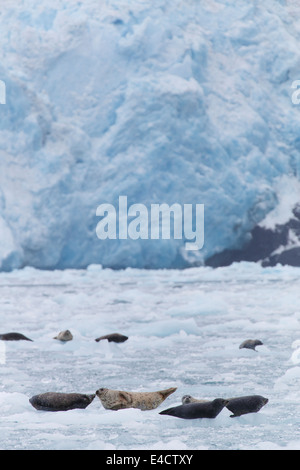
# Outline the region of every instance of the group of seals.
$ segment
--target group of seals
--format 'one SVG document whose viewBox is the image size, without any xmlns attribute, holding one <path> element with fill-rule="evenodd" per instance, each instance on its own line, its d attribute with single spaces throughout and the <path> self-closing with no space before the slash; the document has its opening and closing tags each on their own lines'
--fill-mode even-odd
<svg viewBox="0 0 300 470">
<path fill-rule="evenodd" d="M 91 394 L 48 392 L 31 397 L 29 401 L 34 408 L 45 411 L 65 411 L 78 408 L 85 409 L 93 400 L 97 396 L 105 409 L 113 410 L 117 410 L 129 408 L 137 408 L 141 410 L 151 410 L 157 408 L 166 398 L 178 389 L 173 387 L 168 389 L 151 392 L 132 392 L 102 388 L 98 389 L 95 394 Z M 218 398 L 211 400 L 201 399 L 197 399 L 189 395 L 183 395 L 181 405 L 172 407 L 162 411 L 158 414 L 172 416 L 184 419 L 215 418 L 222 410 L 225 407 L 233 413 L 230 417 L 235 417 L 250 413 L 258 412 L 262 407 L 268 403 L 268 399 L 260 395 L 253 395 L 228 398 Z M 112 333 L 96 338 L 95 341 L 107 340 L 111 342 L 121 343 L 126 341 L 129 337 L 116 333 Z M 22 340 L 33 341 L 19 332 L 11 332 L 10 333 L 0 334 L 0 340 L 9 341 L 17 341 Z M 255 347 L 263 344 L 260 340 L 247 339 L 240 344 L 239 349 L 245 348 L 255 350 Z M 62 342 L 73 340 L 73 334 L 68 330 L 64 330 L 53 338 Z"/>
<path fill-rule="evenodd" d="M 226 399 L 227 403 L 225 405 L 227 409 L 234 413 L 229 417 L 235 417 L 250 413 L 254 413 L 259 411 L 262 407 L 268 403 L 268 399 L 260 395 L 251 395 L 247 396 L 234 397 Z M 185 406 L 189 404 L 198 404 L 209 403 L 209 400 L 197 399 L 189 395 L 184 395 L 182 398 L 182 406 Z M 169 414 L 167 413 L 161 413 L 164 414 Z"/>
<path fill-rule="evenodd" d="M 114 411 L 123 409 L 136 408 L 143 411 L 155 409 L 169 396 L 178 389 L 174 387 L 168 389 L 151 392 L 133 392 L 101 388 L 97 390 L 95 394 L 66 393 L 48 392 L 31 397 L 29 401 L 35 409 L 45 411 L 65 411 L 78 408 L 85 409 L 94 399 L 96 395 L 105 409 L 114 410 Z M 194 398 L 189 395 L 182 396 L 182 405 L 171 407 L 160 412 L 159 415 L 168 415 L 184 419 L 196 419 L 207 418 L 211 419 L 215 418 L 222 410 L 225 407 L 233 413 L 230 417 L 235 417 L 250 413 L 258 412 L 268 401 L 268 399 L 259 395 L 255 395 L 236 397 L 227 399 L 221 398 L 217 398 L 213 400 L 203 400 Z"/>
<path fill-rule="evenodd" d="M 113 342 L 120 343 L 125 342 L 129 337 L 118 333 L 112 333 L 96 338 L 95 341 L 98 342 L 101 340 L 108 340 L 108 342 Z M 7 341 L 15 341 L 22 340 L 33 341 L 22 334 L 17 332 L 8 332 L 10 333 L 0 334 L 0 340 Z M 72 340 L 73 336 L 70 330 L 64 330 L 60 332 L 59 331 L 58 335 L 53 338 L 62 342 L 66 342 Z"/>
<path fill-rule="evenodd" d="M 102 336 L 101 336 L 95 339 L 96 343 L 102 340 L 108 340 L 108 342 L 112 342 L 121 343 L 127 341 L 129 337 L 118 333 L 112 333 Z M 73 336 L 69 330 L 65 330 L 63 331 L 62 331 L 56 336 L 53 338 L 64 342 L 69 341 L 73 339 Z"/>
<path fill-rule="evenodd" d="M 114 410 L 118 410 L 128 408 L 137 408 L 143 411 L 155 409 L 171 394 L 177 390 L 177 388 L 172 388 L 151 392 L 133 392 L 114 390 L 105 388 L 101 388 L 94 394 L 66 393 L 48 392 L 31 397 L 29 400 L 32 406 L 38 410 L 49 411 L 65 411 L 77 408 L 85 408 L 92 402 L 96 395 L 97 395 L 102 404 L 105 409 Z"/>
<path fill-rule="evenodd" d="M 95 339 L 96 343 L 102 340 L 108 340 L 108 342 L 113 342 L 120 343 L 125 342 L 129 337 L 122 334 L 116 333 L 106 334 Z M 9 332 L 11 333 L 0 334 L 0 340 L 10 341 L 25 340 L 29 341 L 33 341 L 22 334 L 17 332 Z M 246 348 L 255 350 L 255 347 L 259 345 L 263 345 L 262 341 L 255 339 L 256 340 L 248 339 L 240 343 L 239 349 Z M 62 330 L 58 335 L 53 338 L 59 340 L 63 342 L 69 341 L 73 339 L 72 333 L 68 330 Z"/>
</svg>

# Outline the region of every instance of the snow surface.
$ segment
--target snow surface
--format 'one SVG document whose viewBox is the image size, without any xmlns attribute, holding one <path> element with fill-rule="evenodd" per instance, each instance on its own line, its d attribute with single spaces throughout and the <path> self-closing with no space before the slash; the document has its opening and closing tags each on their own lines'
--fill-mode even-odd
<svg viewBox="0 0 300 470">
<path fill-rule="evenodd" d="M 278 203 L 274 209 L 268 213 L 266 217 L 258 225 L 267 229 L 275 230 L 277 225 L 283 225 L 287 223 L 290 219 L 295 219 L 295 215 L 293 214 L 293 210 L 300 201 L 300 182 L 296 179 L 285 178 L 283 177 L 277 187 L 277 191 Z"/>
<path fill-rule="evenodd" d="M 157 449 L 191 450 L 196 449 L 281 450 L 300 449 L 299 413 L 300 357 L 300 306 L 299 291 L 300 269 L 291 267 L 262 268 L 255 263 L 238 263 L 225 268 L 192 268 L 184 270 L 149 270 L 129 269 L 117 271 L 91 264 L 86 270 L 42 271 L 30 267 L 0 274 L 0 333 L 19 331 L 34 341 L 0 342 L 0 407 L 1 411 L 0 449 L 104 449 L 108 450 Z M 52 413 L 35 410 L 28 401 L 32 395 L 49 391 L 91 393 L 102 387 L 135 391 L 153 391 L 174 386 L 178 389 L 155 410 L 143 411 L 130 409 L 115 411 L 105 410 L 97 397 L 86 409 Z M 181 397 L 186 394 L 201 398 L 227 397 L 260 393 L 270 400 L 258 413 L 232 418 L 226 408 L 213 420 L 206 419 L 190 421 L 159 415 L 159 411 L 181 403 Z M 97 336 L 113 332 L 125 334 L 130 338 L 123 344 L 93 341 Z M 247 338 L 260 339 L 264 344 L 255 351 L 238 348 L 240 343 Z M 75 339 L 63 344 L 52 338 L 62 329 L 70 329 Z"/>
<path fill-rule="evenodd" d="M 292 82 L 300 78 L 300 8 L 296 1 L 275 1 L 179 0 L 143 2 L 139 0 L 86 0 L 82 2 L 71 0 L 9 0 L 1 4 L 0 25 L 1 60 L 0 79 L 6 83 L 6 105 L 0 105 L 0 270 L 8 270 L 28 265 L 40 268 L 81 268 L 93 263 L 111 267 L 166 268 L 186 266 L 203 260 L 227 248 L 237 248 L 243 244 L 249 231 L 278 204 L 277 185 L 299 179 L 299 106 L 292 104 Z M 119 195 L 127 195 L 129 203 L 205 204 L 205 247 L 191 257 L 183 251 L 185 240 L 133 240 L 99 241 L 96 235 L 96 208 L 103 203 L 117 204 Z"/>
</svg>

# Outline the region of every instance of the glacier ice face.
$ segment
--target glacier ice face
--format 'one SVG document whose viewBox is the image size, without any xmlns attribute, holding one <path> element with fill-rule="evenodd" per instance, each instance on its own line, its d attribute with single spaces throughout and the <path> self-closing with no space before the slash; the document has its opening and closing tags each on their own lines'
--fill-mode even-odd
<svg viewBox="0 0 300 470">
<path fill-rule="evenodd" d="M 277 205 L 276 187 L 282 178 L 299 179 L 299 108 L 291 102 L 292 81 L 300 78 L 299 24 L 297 20 L 300 9 L 293 1 L 231 2 L 225 0 L 197 1 L 154 1 L 149 5 L 136 0 L 98 2 L 94 0 L 83 2 L 59 0 L 47 1 L 25 0 L 22 4 L 12 0 L 3 6 L 0 21 L 0 35 L 3 54 L 0 77 L 6 84 L 6 104 L 0 106 L 0 269 L 7 270 L 27 265 L 43 268 L 84 267 L 92 263 L 118 268 L 130 266 L 148 268 L 181 267 L 200 262 L 225 249 L 241 246 L 247 238 L 247 233 Z M 99 240 L 96 235 L 98 205 L 106 202 L 116 205 L 120 195 L 126 195 L 129 203 L 205 204 L 205 243 L 203 249 L 190 255 L 184 251 L 184 240 Z"/>
</svg>

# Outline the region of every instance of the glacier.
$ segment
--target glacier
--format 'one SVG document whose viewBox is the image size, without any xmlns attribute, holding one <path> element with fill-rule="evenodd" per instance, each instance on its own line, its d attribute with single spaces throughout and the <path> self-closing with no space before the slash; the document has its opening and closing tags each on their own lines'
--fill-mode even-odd
<svg viewBox="0 0 300 470">
<path fill-rule="evenodd" d="M 0 270 L 7 271 L 28 266 L 44 269 L 84 268 L 91 264 L 114 268 L 179 268 L 203 264 L 218 253 L 243 247 L 253 230 L 281 205 L 282 186 L 292 191 L 295 203 L 300 200 L 299 177 L 300 164 L 299 149 L 300 107 L 292 101 L 293 82 L 300 78 L 300 6 L 293 0 L 240 1 L 219 0 L 125 1 L 25 0 L 21 2 L 10 0 L 1 5 L 0 24 L 1 61 L 0 78 L 6 85 L 6 104 L 0 104 Z M 115 204 L 121 194 L 127 196 L 129 203 L 205 204 L 205 244 L 200 252 L 186 253 L 183 240 L 99 240 L 96 235 L 96 208 L 103 203 Z"/>
</svg>

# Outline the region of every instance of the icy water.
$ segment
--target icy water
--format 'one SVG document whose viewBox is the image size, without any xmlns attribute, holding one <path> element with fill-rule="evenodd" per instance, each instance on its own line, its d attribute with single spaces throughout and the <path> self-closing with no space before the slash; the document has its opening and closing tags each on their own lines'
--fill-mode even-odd
<svg viewBox="0 0 300 470">
<path fill-rule="evenodd" d="M 41 271 L 30 268 L 0 275 L 1 333 L 18 330 L 34 341 L 0 342 L 0 410 L 1 416 L 0 449 L 81 449 L 130 450 L 134 449 L 219 450 L 300 449 L 300 327 L 300 269 L 288 267 L 264 268 L 254 264 L 240 263 L 227 268 L 148 271 L 128 269 L 123 271 L 102 270 L 100 266 L 90 266 L 87 270 Z M 47 412 L 35 410 L 28 401 L 32 395 L 49 391 L 64 392 L 94 393 L 100 387 L 132 391 L 151 391 L 174 387 L 178 389 L 155 410 L 143 411 L 130 409 L 115 411 L 105 410 L 97 397 L 86 410 L 72 410 L 64 412 Z M 199 398 L 210 398 L 260 394 L 270 400 L 258 413 L 232 418 L 225 408 L 215 419 L 185 420 L 158 414 L 162 409 L 181 404 L 181 397 L 187 393 Z M 130 338 L 123 344 L 94 341 L 98 336 L 114 332 L 125 334 Z M 257 347 L 257 352 L 239 348 L 240 343 L 247 338 L 259 339 L 265 344 Z M 60 331 L 68 328 L 74 336 L 73 341 L 63 344 L 52 338 Z"/>
</svg>

